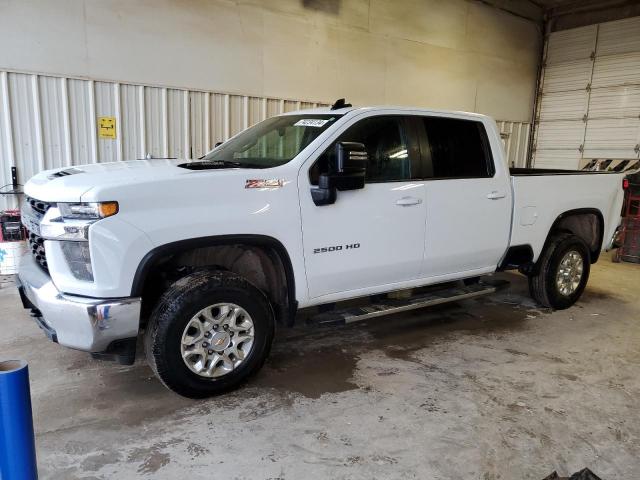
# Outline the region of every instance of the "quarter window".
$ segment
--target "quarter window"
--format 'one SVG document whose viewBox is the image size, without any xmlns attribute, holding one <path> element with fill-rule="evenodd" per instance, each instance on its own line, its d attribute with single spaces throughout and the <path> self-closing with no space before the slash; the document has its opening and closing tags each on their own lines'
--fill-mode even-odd
<svg viewBox="0 0 640 480">
<path fill-rule="evenodd" d="M 410 180 L 414 174 L 410 144 L 405 127 L 404 116 L 379 116 L 363 119 L 345 131 L 318 159 L 310 170 L 310 180 L 313 185 L 317 185 L 319 174 L 330 172 L 332 167 L 335 163 L 335 143 L 344 141 L 361 143 L 365 145 L 369 158 L 366 175 L 366 182 L 382 182 Z"/>
<path fill-rule="evenodd" d="M 431 178 L 465 178 L 492 177 L 494 173 L 493 161 L 491 155 L 491 151 L 483 124 L 476 121 L 437 117 L 423 117 L 424 125 L 428 142 L 428 149 L 423 154 L 427 163 L 427 172 L 432 172 Z"/>
</svg>

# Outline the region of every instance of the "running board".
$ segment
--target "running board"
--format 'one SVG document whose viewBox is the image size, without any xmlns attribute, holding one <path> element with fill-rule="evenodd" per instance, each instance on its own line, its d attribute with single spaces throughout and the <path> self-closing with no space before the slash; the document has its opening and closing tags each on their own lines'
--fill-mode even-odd
<svg viewBox="0 0 640 480">
<path fill-rule="evenodd" d="M 459 286 L 431 291 L 427 293 L 419 294 L 406 299 L 387 299 L 382 302 L 356 307 L 335 310 L 318 314 L 311 318 L 309 322 L 319 325 L 334 325 L 347 324 L 402 312 L 478 297 L 491 294 L 508 287 L 509 281 L 489 279 L 484 279 L 479 284 L 465 286 Z"/>
</svg>

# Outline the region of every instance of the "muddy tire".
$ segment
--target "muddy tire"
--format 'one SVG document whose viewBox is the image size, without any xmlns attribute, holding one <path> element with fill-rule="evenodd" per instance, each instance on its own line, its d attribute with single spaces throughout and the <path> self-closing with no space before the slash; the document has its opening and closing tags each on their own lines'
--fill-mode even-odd
<svg viewBox="0 0 640 480">
<path fill-rule="evenodd" d="M 531 297 L 538 303 L 543 306 L 555 309 L 566 309 L 575 303 L 581 296 L 586 286 L 590 271 L 590 252 L 588 247 L 581 238 L 569 233 L 561 233 L 553 236 L 546 245 L 536 266 L 534 273 L 529 276 L 529 289 Z"/>
<path fill-rule="evenodd" d="M 147 360 L 154 372 L 166 387 L 183 396 L 191 398 L 203 398 L 226 392 L 239 386 L 261 368 L 270 351 L 275 329 L 273 312 L 265 295 L 242 277 L 229 272 L 205 270 L 190 274 L 177 281 L 164 293 L 153 311 L 145 333 L 145 349 Z"/>
</svg>

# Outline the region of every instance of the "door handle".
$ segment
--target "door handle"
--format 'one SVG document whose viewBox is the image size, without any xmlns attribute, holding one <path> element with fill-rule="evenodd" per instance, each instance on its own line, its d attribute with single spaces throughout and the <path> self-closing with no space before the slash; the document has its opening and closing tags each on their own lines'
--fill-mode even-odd
<svg viewBox="0 0 640 480">
<path fill-rule="evenodd" d="M 501 193 L 497 191 L 493 191 L 488 194 L 487 193 L 487 198 L 493 200 L 501 199 L 506 197 L 506 195 L 505 193 Z"/>
<path fill-rule="evenodd" d="M 422 199 L 416 197 L 412 197 L 408 196 L 407 197 L 403 197 L 399 199 L 396 201 L 396 205 L 403 206 L 408 206 L 417 205 L 422 203 Z"/>
</svg>

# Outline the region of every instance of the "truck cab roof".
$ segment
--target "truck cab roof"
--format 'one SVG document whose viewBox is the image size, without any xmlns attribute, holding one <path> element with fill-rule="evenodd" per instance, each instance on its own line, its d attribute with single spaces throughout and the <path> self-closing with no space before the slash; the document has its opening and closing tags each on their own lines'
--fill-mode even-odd
<svg viewBox="0 0 640 480">
<path fill-rule="evenodd" d="M 405 111 L 413 114 L 422 113 L 432 115 L 448 116 L 465 117 L 479 119 L 492 119 L 489 116 L 473 112 L 414 107 L 387 105 L 379 105 L 377 106 L 368 106 L 356 107 L 350 106 L 342 108 L 333 109 L 329 106 L 309 109 L 299 110 L 284 113 L 281 115 L 298 115 L 329 114 L 344 115 L 349 113 L 364 112 L 370 112 Z"/>
</svg>

